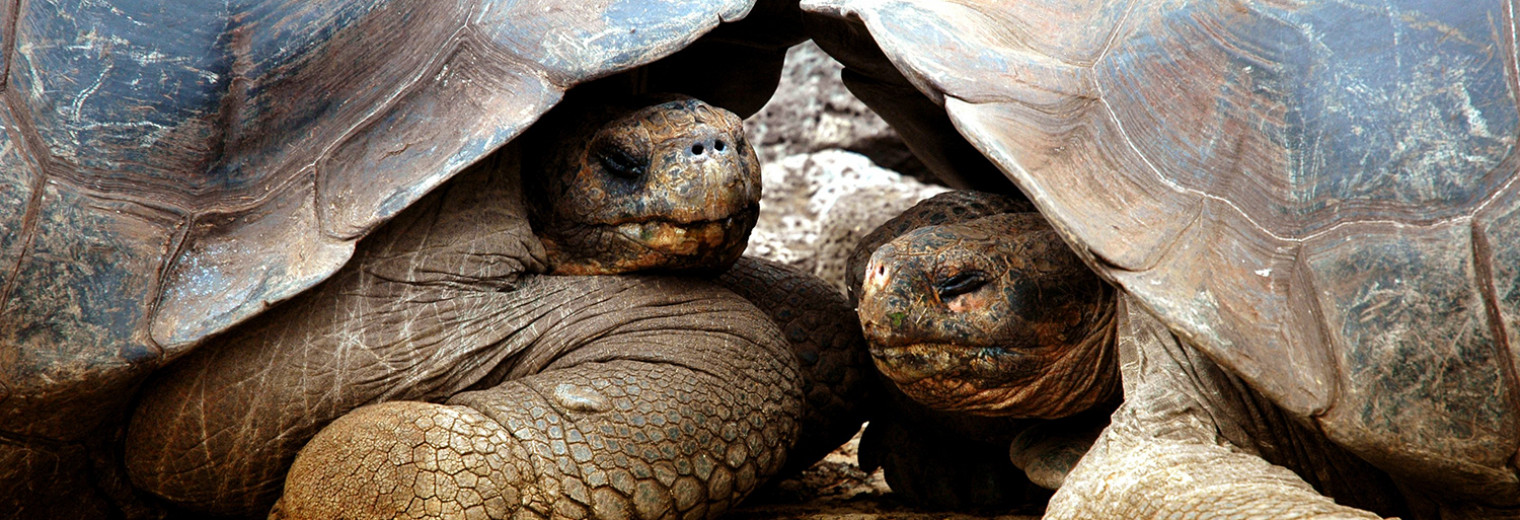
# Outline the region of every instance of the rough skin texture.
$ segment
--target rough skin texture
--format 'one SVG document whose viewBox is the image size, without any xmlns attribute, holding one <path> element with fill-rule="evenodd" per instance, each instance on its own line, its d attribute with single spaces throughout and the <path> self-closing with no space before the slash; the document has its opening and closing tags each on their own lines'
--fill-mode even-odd
<svg viewBox="0 0 1520 520">
<path fill-rule="evenodd" d="M 278 518 L 381 518 L 422 516 L 418 512 L 472 515 L 482 518 L 534 517 L 585 518 L 716 517 L 779 468 L 797 431 L 797 396 L 786 389 L 797 374 L 768 366 L 784 352 L 746 351 L 744 342 L 729 340 L 729 348 L 698 353 L 679 342 L 650 346 L 647 330 L 611 345 L 592 347 L 606 353 L 576 352 L 572 363 L 557 362 L 542 374 L 455 396 L 446 403 L 396 402 L 363 409 L 326 427 L 302 452 L 291 472 Z M 649 360 L 628 360 L 622 351 L 634 346 L 664 350 Z"/>
<path fill-rule="evenodd" d="M 1120 354 L 1126 398 L 1086 458 L 1076 466 L 1050 504 L 1050 519 L 1122 518 L 1161 518 L 1276 519 L 1280 518 L 1375 519 L 1387 516 L 1426 517 L 1412 512 L 1389 477 L 1330 442 L 1319 432 L 1306 428 L 1197 351 L 1180 342 L 1159 322 L 1127 297 L 1120 308 Z"/>
<path fill-rule="evenodd" d="M 928 199 L 867 235 L 852 257 L 853 291 L 874 362 L 889 384 L 862 441 L 862 466 L 882 465 L 893 489 L 921 503 L 942 507 L 1011 508 L 1037 512 L 1049 495 L 1032 484 L 1054 489 L 1096 436 L 1118 396 L 1117 366 L 1113 348 L 1113 291 L 1080 262 L 1024 200 L 962 190 Z"/>
<path fill-rule="evenodd" d="M 471 168 L 362 242 L 352 261 L 330 280 L 236 328 L 152 381 L 128 427 L 126 464 L 133 483 L 179 510 L 237 516 L 262 516 L 284 489 L 277 515 L 284 518 L 386 517 L 447 510 L 494 518 L 559 516 L 710 517 L 720 514 L 780 467 L 798 432 L 802 384 L 794 356 L 774 323 L 750 302 L 708 281 L 660 276 L 546 276 L 556 263 L 585 260 L 563 248 L 551 254 L 531 232 L 518 178 L 555 174 L 518 168 L 521 150 L 510 148 Z M 692 256 L 663 256 L 682 269 L 727 259 L 695 247 Z M 701 170 L 716 187 L 759 183 L 752 168 L 729 172 L 749 180 L 732 181 Z M 678 102 L 666 110 L 712 109 Z M 742 135 L 727 135 L 736 148 Z"/>
<path fill-rule="evenodd" d="M 877 397 L 878 384 L 870 365 L 869 355 L 855 311 L 847 305 L 842 294 L 823 280 L 782 264 L 745 256 L 735 267 L 718 278 L 718 282 L 766 311 L 777 324 L 797 356 L 803 375 L 806 406 L 802 422 L 803 434 L 780 475 L 784 477 L 806 469 L 857 433 L 868 412 L 867 404 Z"/>
</svg>

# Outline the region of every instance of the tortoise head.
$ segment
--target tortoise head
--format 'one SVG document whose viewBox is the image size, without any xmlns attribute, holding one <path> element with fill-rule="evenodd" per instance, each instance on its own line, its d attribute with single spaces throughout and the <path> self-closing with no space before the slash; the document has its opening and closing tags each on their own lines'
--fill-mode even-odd
<svg viewBox="0 0 1520 520">
<path fill-rule="evenodd" d="M 921 227 L 878 247 L 867 264 L 858 310 L 876 367 L 910 397 L 934 409 L 985 415 L 1037 418 L 1063 418 L 1118 397 L 1119 385 L 1114 338 L 1114 292 L 1074 255 L 1038 213 L 999 214 L 958 224 Z"/>
<path fill-rule="evenodd" d="M 545 245 L 554 274 L 611 274 L 635 271 L 723 271 L 741 256 L 756 220 L 761 188 L 759 161 L 743 135 L 742 122 L 735 114 L 688 97 L 664 96 L 625 104 L 575 103 L 551 116 L 559 123 L 538 134 L 525 151 L 524 175 L 530 222 Z"/>
</svg>

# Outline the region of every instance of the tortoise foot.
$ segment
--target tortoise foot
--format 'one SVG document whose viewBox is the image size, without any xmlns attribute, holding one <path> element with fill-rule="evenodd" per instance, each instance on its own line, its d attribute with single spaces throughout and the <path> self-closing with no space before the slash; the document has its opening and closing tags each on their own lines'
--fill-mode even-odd
<svg viewBox="0 0 1520 520">
<path fill-rule="evenodd" d="M 392 402 L 360 408 L 326 427 L 301 451 L 287 479 L 285 492 L 270 518 L 399 518 L 418 517 L 485 518 L 711 518 L 721 514 L 778 469 L 796 435 L 796 395 L 744 387 L 683 366 L 615 360 L 555 370 L 488 389 L 458 394 L 446 405 L 415 402 Z"/>
<path fill-rule="evenodd" d="M 321 431 L 298 456 L 288 476 L 284 493 L 269 518 L 402 518 L 436 516 L 463 518 L 506 518 L 522 501 L 537 499 L 532 488 L 523 489 L 524 477 L 534 474 L 530 455 L 523 445 L 513 442 L 510 432 L 481 413 L 465 407 L 406 401 L 366 406 L 344 416 Z"/>
</svg>

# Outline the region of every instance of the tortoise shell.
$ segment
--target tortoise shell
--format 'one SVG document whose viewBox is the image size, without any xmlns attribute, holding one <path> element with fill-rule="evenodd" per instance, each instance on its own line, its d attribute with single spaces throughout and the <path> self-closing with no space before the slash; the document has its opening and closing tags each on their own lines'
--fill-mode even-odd
<svg viewBox="0 0 1520 520">
<path fill-rule="evenodd" d="M 347 261 L 357 240 L 466 166 L 510 140 L 556 103 L 570 86 L 641 65 L 679 50 L 721 23 L 745 17 L 751 1 L 642 2 L 344 0 L 320 3 L 273 1 L 167 4 L 155 2 L 12 2 L 4 12 L 0 125 L 0 376 L 0 417 L 7 433 L 67 440 L 89 430 L 102 410 L 118 409 L 142 375 L 192 349 L 198 342 L 320 282 Z"/>
<path fill-rule="evenodd" d="M 1520 428 L 1520 192 L 1516 144 L 1520 131 L 1520 77 L 1515 6 L 1512 2 L 1240 2 L 1096 0 L 1083 2 L 937 2 L 823 0 L 804 2 L 804 9 L 860 22 L 907 81 L 945 108 L 957 129 L 1011 178 L 1088 263 L 1132 295 L 1176 333 L 1293 414 L 1316 425 L 1338 443 L 1395 475 L 1445 482 L 1438 475 L 1515 487 Z"/>
</svg>

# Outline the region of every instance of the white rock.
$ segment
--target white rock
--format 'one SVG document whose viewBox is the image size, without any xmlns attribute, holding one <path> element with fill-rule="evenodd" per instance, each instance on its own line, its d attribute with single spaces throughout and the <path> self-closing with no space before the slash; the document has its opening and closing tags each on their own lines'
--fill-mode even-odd
<svg viewBox="0 0 1520 520">
<path fill-rule="evenodd" d="M 942 187 L 929 185 L 875 165 L 866 156 L 841 150 L 827 150 L 814 153 L 791 155 L 762 167 L 763 193 L 759 220 L 750 238 L 747 253 L 798 267 L 814 274 L 844 291 L 846 261 L 857 241 L 877 226 L 921 200 L 948 190 Z"/>
</svg>

